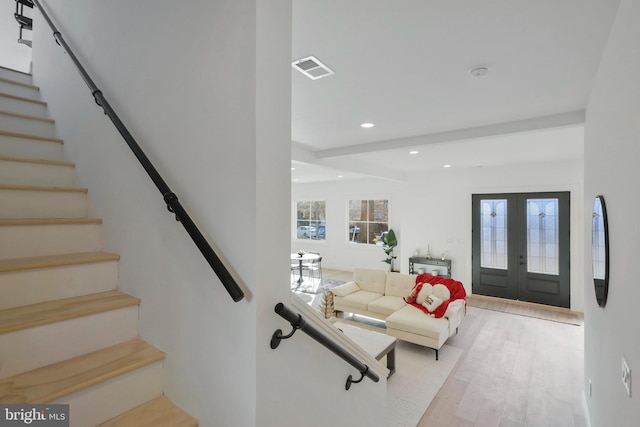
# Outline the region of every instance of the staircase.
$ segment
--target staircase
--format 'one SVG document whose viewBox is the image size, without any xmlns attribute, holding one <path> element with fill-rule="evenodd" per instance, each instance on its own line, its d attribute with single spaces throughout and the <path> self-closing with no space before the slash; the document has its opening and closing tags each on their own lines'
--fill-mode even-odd
<svg viewBox="0 0 640 427">
<path fill-rule="evenodd" d="M 55 122 L 47 117 L 47 109 L 29 75 L 0 67 L 0 403 L 39 404 L 70 404 L 70 426 L 198 426 L 197 421 L 163 396 L 163 352 L 140 339 L 137 328 L 140 299 L 118 291 L 118 255 L 103 251 L 102 220 L 87 217 L 87 190 L 76 186 L 74 164 L 64 160 L 62 140 L 55 138 Z"/>
</svg>

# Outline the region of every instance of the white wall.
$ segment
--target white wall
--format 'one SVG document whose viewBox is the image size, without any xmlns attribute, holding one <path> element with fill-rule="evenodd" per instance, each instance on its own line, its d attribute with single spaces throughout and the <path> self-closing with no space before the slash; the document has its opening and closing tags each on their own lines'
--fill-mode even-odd
<svg viewBox="0 0 640 427">
<path fill-rule="evenodd" d="M 583 261 L 582 257 L 583 237 L 583 173 L 581 161 L 458 170 L 453 169 L 416 174 L 402 184 L 371 180 L 316 184 L 292 184 L 292 202 L 303 199 L 327 201 L 327 242 L 309 242 L 293 239 L 291 249 L 317 250 L 323 254 L 323 266 L 349 270 L 358 267 L 383 269 L 387 265 L 380 262 L 384 255 L 380 247 L 365 247 L 347 244 L 345 233 L 347 228 L 346 215 L 346 205 L 349 198 L 362 198 L 377 194 L 381 196 L 388 195 L 391 201 L 390 222 L 399 239 L 398 261 L 402 272 L 408 273 L 408 258 L 418 249 L 425 255 L 428 244 L 431 255 L 438 258 L 444 251 L 452 261 L 452 276 L 463 282 L 467 291 L 471 294 L 471 194 L 478 193 L 556 191 L 571 191 L 571 310 L 583 311 Z"/>
<path fill-rule="evenodd" d="M 347 233 L 349 227 L 348 216 L 348 201 L 354 199 L 376 200 L 389 199 L 389 208 L 390 226 L 396 232 L 399 242 L 402 243 L 402 236 L 400 232 L 402 210 L 398 208 L 402 185 L 381 180 L 347 180 L 330 183 L 300 184 L 292 184 L 292 201 L 291 205 L 292 213 L 290 225 L 292 237 L 291 247 L 292 253 L 300 250 L 321 252 L 323 266 L 349 271 L 358 268 L 388 269 L 388 264 L 381 262 L 386 256 L 381 246 L 365 245 L 360 245 L 349 243 Z M 305 200 L 326 200 L 326 214 L 327 222 L 326 241 L 297 240 L 295 230 L 296 202 Z M 400 261 L 400 247 L 394 251 Z"/>
<path fill-rule="evenodd" d="M 141 298 L 140 336 L 167 352 L 165 393 L 200 420 L 202 426 L 244 426 L 309 425 L 305 406 L 289 410 L 301 380 L 308 379 L 305 398 L 313 404 L 313 420 L 326 425 L 340 415 L 348 422 L 384 420 L 385 386 L 366 384 L 353 394 L 340 393 L 349 368 L 332 354 L 298 336 L 276 351 L 268 348 L 272 331 L 288 325 L 272 311 L 276 302 L 289 299 L 288 243 L 277 238 L 288 230 L 290 139 L 290 87 L 291 1 L 285 0 L 267 6 L 259 1 L 222 0 L 197 2 L 151 1 L 50 0 L 45 3 L 54 21 L 96 82 L 210 242 L 214 242 L 238 278 L 248 298 L 234 304 L 183 229 L 167 211 L 162 198 L 117 133 L 94 102 L 69 59 L 53 41 L 43 20 L 37 20 L 34 35 L 34 78 L 48 102 L 69 159 L 77 163 L 80 184 L 89 188 L 95 214 L 105 219 L 106 249 L 120 253 L 120 285 L 123 290 Z M 354 404 L 359 395 L 367 396 L 372 406 Z M 330 403 L 332 411 L 317 411 L 317 402 Z"/>
<path fill-rule="evenodd" d="M 608 214 L 610 239 L 610 279 L 608 299 L 605 308 L 599 308 L 596 303 L 591 276 L 591 239 L 585 239 L 585 390 L 588 380 L 592 380 L 593 394 L 587 401 L 592 426 L 635 426 L 640 416 L 640 406 L 637 402 L 638 389 L 632 382 L 632 398 L 628 397 L 621 381 L 621 358 L 625 357 L 632 371 L 632 381 L 637 383 L 640 364 L 640 342 L 637 338 L 637 326 L 640 322 L 640 314 L 637 303 L 640 299 L 637 264 L 640 254 L 640 231 L 637 214 L 640 208 L 638 194 L 640 147 L 640 86 L 637 79 L 640 74 L 640 3 L 636 0 L 623 0 L 620 5 L 617 18 L 612 30 L 588 104 L 585 145 L 585 218 L 589 219 L 594 197 L 599 194 L 604 196 Z M 591 220 L 585 222 L 585 233 L 590 233 Z"/>
</svg>

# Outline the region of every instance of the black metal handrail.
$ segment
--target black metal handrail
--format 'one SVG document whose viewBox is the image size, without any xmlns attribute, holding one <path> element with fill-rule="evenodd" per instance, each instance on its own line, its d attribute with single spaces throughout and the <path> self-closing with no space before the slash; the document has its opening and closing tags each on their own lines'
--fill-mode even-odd
<svg viewBox="0 0 640 427">
<path fill-rule="evenodd" d="M 103 108 L 105 114 L 109 117 L 162 195 L 169 211 L 175 214 L 177 220 L 181 223 L 212 268 L 234 301 L 239 301 L 245 296 L 233 277 L 204 237 L 180 203 L 177 196 L 173 193 L 110 105 L 99 88 L 95 84 L 51 20 L 38 0 L 32 0 L 40 11 L 52 30 L 54 38 L 57 44 L 63 47 L 77 68 L 85 82 L 91 91 L 96 103 Z"/>
<path fill-rule="evenodd" d="M 282 335 L 282 330 L 278 329 L 273 333 L 270 345 L 272 349 L 277 348 L 282 340 L 290 338 L 299 329 L 321 344 L 355 368 L 360 372 L 361 376 L 358 380 L 354 380 L 350 374 L 347 379 L 345 387 L 346 391 L 350 389 L 351 384 L 361 382 L 365 376 L 378 383 L 379 378 L 374 372 L 370 371 L 369 367 L 341 346 L 311 325 L 309 325 L 299 313 L 296 313 L 282 303 L 278 303 L 275 307 L 275 312 L 289 322 L 293 328 L 291 332 L 287 335 Z"/>
</svg>

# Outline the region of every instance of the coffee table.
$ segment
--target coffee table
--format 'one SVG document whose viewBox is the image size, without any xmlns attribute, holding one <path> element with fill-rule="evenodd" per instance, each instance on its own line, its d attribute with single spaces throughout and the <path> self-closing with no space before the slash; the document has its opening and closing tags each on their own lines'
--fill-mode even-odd
<svg viewBox="0 0 640 427">
<path fill-rule="evenodd" d="M 395 350 L 397 339 L 392 336 L 377 332 L 368 330 L 337 321 L 334 325 L 342 331 L 345 335 L 377 360 L 381 360 L 385 356 L 387 356 L 387 367 L 389 370 L 389 378 L 395 371 Z"/>
</svg>

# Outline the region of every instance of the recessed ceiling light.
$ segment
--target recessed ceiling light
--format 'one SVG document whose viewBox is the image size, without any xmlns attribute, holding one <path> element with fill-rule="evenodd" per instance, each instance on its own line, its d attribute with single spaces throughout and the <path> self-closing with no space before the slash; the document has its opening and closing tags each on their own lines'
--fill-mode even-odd
<svg viewBox="0 0 640 427">
<path fill-rule="evenodd" d="M 337 175 L 338 178 L 343 178 L 343 175 Z"/>
<path fill-rule="evenodd" d="M 298 178 L 294 178 L 293 181 L 296 182 L 300 180 Z"/>
<path fill-rule="evenodd" d="M 419 151 L 417 151 L 413 150 L 415 151 L 410 151 L 409 154 L 414 155 L 419 154 Z"/>
<path fill-rule="evenodd" d="M 291 171 L 295 171 L 297 169 L 295 167 L 291 167 Z"/>
<path fill-rule="evenodd" d="M 371 128 L 375 126 L 373 123 L 362 123 L 360 126 L 363 128 Z"/>
<path fill-rule="evenodd" d="M 445 168 L 449 168 L 452 166 L 450 164 L 446 164 L 442 166 Z"/>
</svg>

